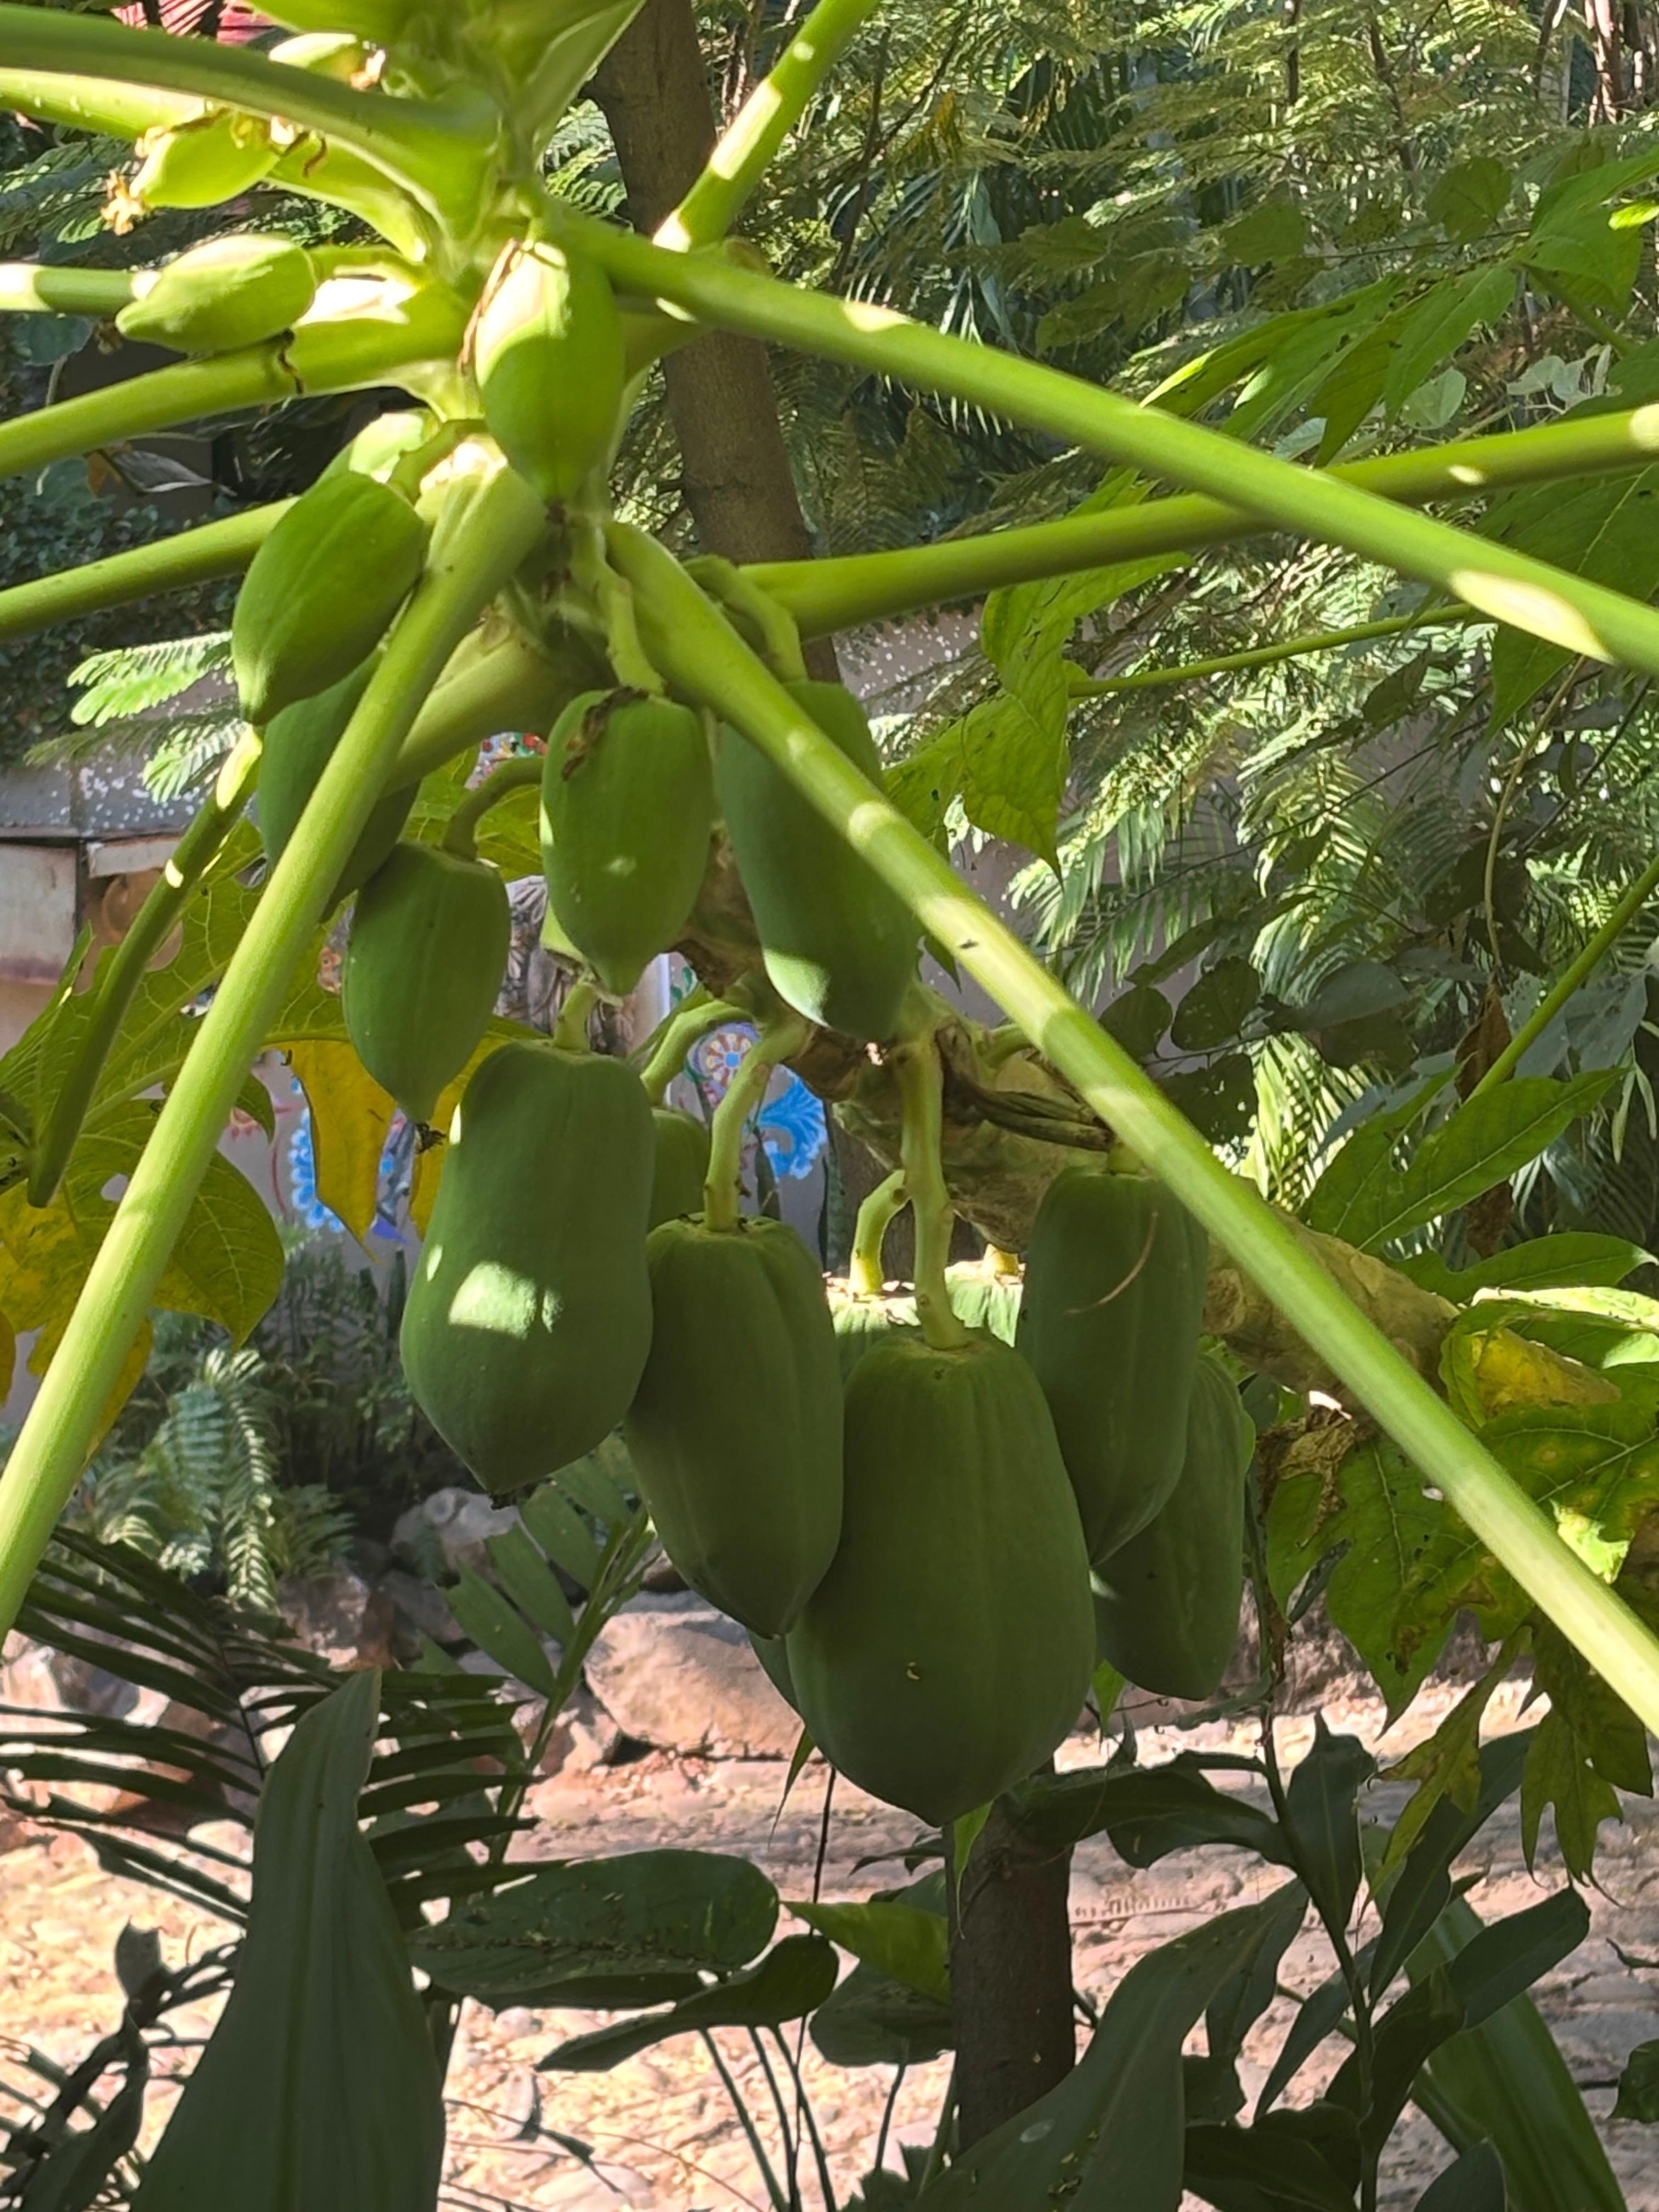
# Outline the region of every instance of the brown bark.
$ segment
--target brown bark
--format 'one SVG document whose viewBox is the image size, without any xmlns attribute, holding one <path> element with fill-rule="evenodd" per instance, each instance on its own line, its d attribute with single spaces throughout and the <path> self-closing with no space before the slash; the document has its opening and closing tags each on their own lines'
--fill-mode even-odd
<svg viewBox="0 0 1659 2212">
<path fill-rule="evenodd" d="M 1066 2077 L 1076 2062 L 1068 1898 L 1071 1852 L 1031 1846 L 999 1804 L 975 1840 L 958 1889 L 953 1873 L 947 1878 L 951 1924 L 951 2003 L 957 2054 L 957 2146 L 959 2152 L 1012 2118 Z"/>
</svg>

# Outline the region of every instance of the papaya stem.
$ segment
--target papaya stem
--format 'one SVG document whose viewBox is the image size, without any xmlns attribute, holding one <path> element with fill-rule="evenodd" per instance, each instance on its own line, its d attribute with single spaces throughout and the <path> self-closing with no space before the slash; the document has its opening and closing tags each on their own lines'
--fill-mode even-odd
<svg viewBox="0 0 1659 2212">
<path fill-rule="evenodd" d="M 784 683 L 804 681 L 807 676 L 798 627 L 785 608 L 752 584 L 736 563 L 715 556 L 702 556 L 685 562 L 687 573 L 734 617 L 735 625 L 758 641 L 762 657 Z"/>
<path fill-rule="evenodd" d="M 463 859 L 475 859 L 477 826 L 490 810 L 519 790 L 533 784 L 539 787 L 544 769 L 544 757 L 538 756 L 510 759 L 496 766 L 482 782 L 466 793 L 451 815 L 442 840 L 443 849 Z"/>
<path fill-rule="evenodd" d="M 1649 1727 L 1659 1728 L 1659 1640 L 1559 1537 L 1543 1515 L 1385 1335 L 1343 1294 L 1290 1223 L 1218 1160 L 1205 1140 L 1135 1062 L 955 873 L 949 862 L 837 750 L 750 651 L 666 550 L 644 533 L 618 522 L 609 532 L 612 558 L 634 583 L 646 642 L 678 690 L 705 703 L 757 745 L 824 819 L 831 823 L 1013 1019 L 1098 1116 L 1190 1210 L 1307 1344 L 1438 1489 L 1476 1535 Z"/>
<path fill-rule="evenodd" d="M 33 118 L 118 139 L 135 141 L 149 131 L 169 128 L 199 112 L 199 102 L 184 95 L 132 83 L 51 70 L 0 68 L 0 105 Z"/>
<path fill-rule="evenodd" d="M 587 1053 L 592 1051 L 587 1027 L 589 1016 L 600 1002 L 602 994 L 596 985 L 579 977 L 571 982 L 558 1015 L 553 1033 L 554 1045 L 567 1051 Z"/>
<path fill-rule="evenodd" d="M 697 178 L 654 234 L 659 246 L 676 250 L 712 245 L 725 236 L 790 131 L 800 119 L 824 78 L 879 0 L 819 0 L 721 135 Z"/>
<path fill-rule="evenodd" d="M 76 1482 L 252 1059 L 268 1034 L 300 960 L 313 939 L 327 897 L 380 796 L 392 758 L 448 657 L 545 526 L 539 502 L 498 459 L 455 486 L 458 526 L 434 538 L 427 570 L 395 626 L 384 655 L 265 887 L 121 1198 L 0 1481 L 0 1634 L 11 1626 L 60 1513 Z"/>
<path fill-rule="evenodd" d="M 0 591 L 0 641 L 29 635 L 84 615 L 244 571 L 280 516 L 294 503 L 287 499 L 208 523 L 158 541 L 133 547 L 70 570 L 53 574 Z"/>
<path fill-rule="evenodd" d="M 131 271 L 90 269 L 22 263 L 0 264 L 0 313 L 40 312 L 109 320 L 132 300 L 136 285 Z"/>
<path fill-rule="evenodd" d="M 1204 425 L 1143 405 L 1046 365 L 951 335 L 864 302 L 849 302 L 739 268 L 714 255 L 675 254 L 547 197 L 544 220 L 561 242 L 591 255 L 620 286 L 679 305 L 714 325 L 898 380 L 1068 441 L 1105 459 L 1240 506 L 1262 523 L 1340 547 L 1428 582 L 1515 629 L 1595 659 L 1659 674 L 1659 612 L 1626 594 L 1442 520 L 1396 507 L 1330 474 L 1306 470 Z"/>
<path fill-rule="evenodd" d="M 763 1024 L 711 1117 L 709 1160 L 704 1190 L 704 1221 L 709 1230 L 734 1231 L 739 1222 L 743 1141 L 750 1116 L 760 1107 L 775 1069 L 791 1052 L 799 1049 L 810 1034 L 809 1024 L 795 1015 L 780 1015 Z"/>
<path fill-rule="evenodd" d="M 668 1017 L 653 1040 L 641 1071 L 641 1082 L 653 1107 L 663 1104 L 669 1086 L 682 1067 L 688 1052 L 699 1038 L 729 1021 L 744 1021 L 750 1018 L 743 1008 L 727 1000 L 712 999 L 706 993 L 694 1004 L 684 1004 Z"/>
<path fill-rule="evenodd" d="M 254 791 L 261 755 L 260 739 L 251 731 L 246 731 L 222 764 L 214 788 L 172 854 L 127 931 L 104 963 L 93 987 L 94 1000 L 88 1022 L 53 1098 L 30 1170 L 27 1201 L 37 1209 L 49 1205 L 56 1193 L 120 1025 L 148 964 L 166 939 L 185 904 L 220 851 Z"/>
<path fill-rule="evenodd" d="M 579 528 L 572 548 L 570 568 L 573 580 L 587 596 L 599 615 L 611 672 L 618 685 L 652 696 L 661 696 L 665 689 L 663 678 L 641 645 L 629 586 L 613 571 L 605 557 L 602 524 Z"/>
<path fill-rule="evenodd" d="M 955 1216 L 943 1170 L 943 1069 L 931 1029 L 901 1045 L 893 1057 L 901 1107 L 901 1155 L 905 1190 L 912 1209 L 915 1247 L 914 1280 L 917 1319 L 927 1341 L 938 1349 L 953 1349 L 969 1341 L 969 1331 L 957 1316 L 950 1298 L 945 1273 Z"/>
<path fill-rule="evenodd" d="M 898 1169 L 877 1185 L 859 1207 L 848 1266 L 848 1286 L 856 1297 L 879 1297 L 885 1287 L 883 1253 L 887 1231 L 908 1200 L 904 1171 Z"/>
</svg>

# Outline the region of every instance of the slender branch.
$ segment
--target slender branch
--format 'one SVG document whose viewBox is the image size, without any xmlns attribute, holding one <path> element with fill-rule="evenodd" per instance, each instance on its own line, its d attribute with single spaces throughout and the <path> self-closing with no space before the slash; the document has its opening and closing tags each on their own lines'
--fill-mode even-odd
<svg viewBox="0 0 1659 2212">
<path fill-rule="evenodd" d="M 1467 623 L 1487 619 L 1464 607 L 1437 605 L 1413 613 L 1321 632 L 1173 666 L 1140 670 L 1103 678 L 1089 678 L 1084 672 L 1067 669 L 1067 690 L 1073 697 L 1087 698 L 1172 685 L 1264 665 L 1398 635 L 1422 627 Z"/>
<path fill-rule="evenodd" d="M 724 237 L 789 132 L 799 120 L 828 73 L 879 0 L 819 0 L 765 77 L 757 83 L 709 155 L 705 168 L 654 235 L 660 246 L 678 250 L 708 246 Z"/>
<path fill-rule="evenodd" d="M 322 915 L 326 898 L 380 793 L 388 764 L 450 652 L 545 528 L 541 505 L 510 471 L 500 465 L 460 488 L 416 590 L 262 896 L 123 1195 L 0 1482 L 0 1625 L 10 1628 L 64 1504 L 72 1490 L 245 1077 Z"/>
<path fill-rule="evenodd" d="M 0 424 L 0 476 L 21 474 L 69 456 L 173 427 L 199 417 L 271 406 L 310 393 L 368 387 L 398 380 L 416 363 L 453 359 L 463 336 L 466 312 L 444 286 L 422 287 L 385 320 L 357 319 L 307 323 L 285 341 L 197 361 L 184 361 L 52 404 Z"/>
<path fill-rule="evenodd" d="M 709 2032 L 702 2029 L 701 2038 L 738 2119 L 762 2176 L 771 2204 L 777 2212 L 789 2212 L 788 2203 L 779 2185 L 748 2108 Z"/>
<path fill-rule="evenodd" d="M 27 1200 L 36 1208 L 49 1205 L 57 1190 L 119 1027 L 148 965 L 165 941 L 185 904 L 222 848 L 252 796 L 257 780 L 262 747 L 250 731 L 237 742 L 222 764 L 212 793 L 180 841 L 123 938 L 105 963 L 94 987 L 94 1001 L 70 1062 L 56 1090 L 31 1167 Z"/>
<path fill-rule="evenodd" d="M 150 130 L 168 128 L 198 112 L 200 103 L 188 97 L 117 81 L 47 71 L 0 67 L 0 106 L 41 120 L 93 131 L 99 135 L 135 141 Z"/>
<path fill-rule="evenodd" d="M 1555 1534 L 1548 1522 L 1381 1331 L 1340 1293 L 1313 1254 L 1249 1183 L 1228 1172 L 1200 1135 L 1123 1050 L 954 873 L 948 861 L 840 755 L 686 578 L 668 550 L 627 525 L 611 526 L 611 557 L 634 584 L 647 649 L 677 687 L 708 706 L 753 741 L 1013 1019 L 1104 1122 L 1192 1212 L 1394 1439 L 1613 1688 L 1651 1726 L 1659 1726 L 1659 1641 Z"/>
<path fill-rule="evenodd" d="M 1659 673 L 1659 611 L 1559 568 L 1369 494 L 1328 473 L 1306 471 L 1197 423 L 1149 409 L 1048 367 L 923 326 L 891 311 L 818 294 L 706 257 L 676 254 L 549 198 L 545 217 L 556 236 L 599 261 L 627 289 L 663 298 L 718 325 L 825 356 L 968 403 L 1200 492 L 1237 501 L 1263 522 L 1334 544 L 1427 581 L 1520 630 L 1593 658 Z"/>
<path fill-rule="evenodd" d="M 460 858 L 475 858 L 477 826 L 489 811 L 523 787 L 540 785 L 544 767 L 543 757 L 538 757 L 508 759 L 492 770 L 480 784 L 465 793 L 450 817 L 442 841 L 443 849 Z"/>
<path fill-rule="evenodd" d="M 883 1255 L 887 1231 L 907 1201 L 906 1176 L 902 1168 L 891 1173 L 872 1191 L 859 1208 L 848 1267 L 849 1286 L 856 1296 L 879 1297 L 885 1285 Z"/>
<path fill-rule="evenodd" d="M 1531 1013 L 1476 1084 L 1470 1098 L 1478 1097 L 1508 1079 L 1532 1045 L 1599 966 L 1635 918 L 1659 895 L 1659 859 L 1656 859 L 1633 882 L 1589 940 L 1555 981 Z"/>
<path fill-rule="evenodd" d="M 678 1008 L 663 1024 L 641 1070 L 641 1082 L 653 1107 L 662 1105 L 670 1085 L 679 1072 L 692 1045 L 713 1030 L 732 1021 L 746 1021 L 750 1018 L 742 1007 L 732 1002 L 705 996 L 696 1004 Z"/>
<path fill-rule="evenodd" d="M 240 513 L 64 571 L 0 591 L 0 641 L 22 636 L 91 613 L 242 572 L 291 501 L 281 501 Z"/>
<path fill-rule="evenodd" d="M 1233 502 L 1183 495 L 1073 514 L 1054 521 L 954 538 L 902 550 L 749 565 L 744 573 L 795 615 L 804 636 L 814 636 L 928 606 L 980 596 L 991 589 L 1205 546 L 1255 532 L 1260 522 Z M 1471 498 L 1520 484 L 1649 466 L 1659 454 L 1659 405 L 1449 443 L 1337 466 L 1328 476 L 1393 501 L 1411 504 Z"/>
<path fill-rule="evenodd" d="M 941 1163 L 943 1069 L 930 1030 L 900 1048 L 896 1071 L 902 1106 L 901 1146 L 904 1188 L 910 1204 L 915 1230 L 914 1287 L 918 1322 L 928 1343 L 937 1348 L 955 1348 L 968 1343 L 969 1333 L 952 1308 L 945 1279 L 954 1213 Z"/>
<path fill-rule="evenodd" d="M 110 319 L 133 298 L 135 286 L 131 271 L 63 267 L 27 263 L 0 264 L 0 313 L 40 312 Z"/>
<path fill-rule="evenodd" d="M 356 89 L 319 73 L 272 61 L 251 49 L 28 6 L 0 5 L 0 55 L 9 70 L 70 75 L 178 93 L 303 126 L 356 152 L 411 191 L 434 212 L 471 213 L 489 159 L 494 117 L 483 120 L 477 110 L 434 98 L 406 102 Z"/>
</svg>

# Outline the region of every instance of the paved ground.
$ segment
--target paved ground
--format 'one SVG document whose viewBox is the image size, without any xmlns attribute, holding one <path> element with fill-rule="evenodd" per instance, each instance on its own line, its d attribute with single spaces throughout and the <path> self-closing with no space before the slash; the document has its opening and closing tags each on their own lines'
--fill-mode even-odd
<svg viewBox="0 0 1659 2212">
<path fill-rule="evenodd" d="M 684 2038 L 599 2075 L 536 2075 L 533 2064 L 554 2040 L 593 2022 L 586 2016 L 467 2008 L 454 2056 L 446 2212 L 591 2212 L 631 2204 L 658 2212 L 718 2212 L 765 2203 L 750 2148 L 700 2043 Z M 12 2075 L 20 2040 L 70 2061 L 114 2021 L 120 2003 L 110 1960 L 124 1921 L 159 1927 L 169 1960 L 216 1939 L 216 1925 L 185 1906 L 104 1875 L 82 1845 L 62 1838 L 0 1856 L 0 2075 Z M 786 1899 L 809 1893 L 823 1797 L 821 1770 L 809 1769 L 780 1815 L 782 1770 L 775 1762 L 697 1762 L 655 1758 L 541 1785 L 537 1855 L 567 1858 L 671 1844 L 745 1852 L 767 1869 Z M 1659 2033 L 1659 1974 L 1635 1974 L 1618 1962 L 1607 1938 L 1644 1956 L 1659 1956 L 1659 1814 L 1643 1803 L 1605 1843 L 1592 1940 L 1537 1992 L 1595 2112 L 1605 2115 L 1626 2051 Z M 1210 1850 L 1173 1857 L 1142 1875 L 1122 1867 L 1103 1840 L 1079 1852 L 1072 1898 L 1080 1983 L 1102 1997 L 1139 1954 L 1218 1911 L 1261 1896 L 1280 1879 L 1237 1852 Z M 804 2071 L 839 2197 L 848 2196 L 868 2159 L 893 2081 L 887 2069 L 835 2072 L 807 2046 Z M 824 1879 L 827 1895 L 867 1895 L 886 1870 L 854 1871 L 857 1859 L 902 1845 L 915 1824 L 842 1787 L 837 1790 Z M 1514 1815 L 1490 1829 L 1469 1868 L 1484 1877 L 1471 1899 L 1487 1915 L 1513 1911 L 1543 1893 L 1525 1871 Z M 1623 2123 L 1603 2130 L 1633 2212 L 1659 2212 L 1659 2131 Z M 1407 2122 L 1389 2148 L 1385 2206 L 1406 2212 L 1446 2154 L 1426 2123 Z M 718 2039 L 764 2146 L 775 2159 L 780 2130 L 757 2060 L 743 2037 L 726 2031 Z M 915 2071 L 899 2088 L 892 2124 L 896 2137 L 928 2141 L 947 2072 L 944 2063 Z M 1272 2008 L 1247 2050 L 1247 2089 L 1259 2083 L 1292 2014 L 1282 2001 Z M 1284 1978 L 1300 1991 L 1323 1979 L 1328 1966 L 1310 1937 L 1288 1954 Z M 547 2129 L 592 2145 L 599 2172 L 586 2170 L 556 2147 Z M 1281 1755 L 1299 1756 L 1312 1723 L 1281 1723 Z M 1333 1710 L 1331 1724 L 1374 1731 L 1374 1710 Z M 204 2033 L 210 2021 L 177 2017 L 181 2036 Z M 1306 2095 L 1322 2077 L 1316 2064 L 1303 2076 Z"/>
</svg>

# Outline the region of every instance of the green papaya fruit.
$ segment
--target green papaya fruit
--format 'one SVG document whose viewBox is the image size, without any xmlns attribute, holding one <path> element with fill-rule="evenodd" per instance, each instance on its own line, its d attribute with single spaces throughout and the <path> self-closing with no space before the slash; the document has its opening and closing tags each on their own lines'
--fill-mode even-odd
<svg viewBox="0 0 1659 2212">
<path fill-rule="evenodd" d="M 914 1297 L 906 1292 L 877 1297 L 854 1292 L 845 1281 L 830 1283 L 828 1292 L 843 1384 L 867 1352 L 896 1332 L 913 1337 L 918 1336 Z"/>
<path fill-rule="evenodd" d="M 824 1756 L 860 1787 L 936 1825 L 974 1810 L 1025 1776 L 1054 1750 L 1081 1714 L 1094 1663 L 1094 1632 L 1081 1524 L 1040 1387 L 1018 1354 L 981 1333 L 957 1350 L 939 1350 L 910 1336 L 893 1336 L 864 1354 L 846 1388 L 843 1534 L 834 1562 L 787 1638 L 787 1660 L 805 1722 Z"/>
<path fill-rule="evenodd" d="M 1042 1383 L 1077 1495 L 1091 1561 L 1101 1560 L 1147 1525 L 1166 1501 L 1180 1474 L 1207 1279 L 1208 1241 L 1205 1231 L 1164 1187 L 1148 1177 L 1080 1168 L 1064 1170 L 1046 1192 L 1031 1231 L 1016 1341 Z"/>
<path fill-rule="evenodd" d="M 354 83 L 368 66 L 372 48 L 355 33 L 339 30 L 305 32 L 280 41 L 268 51 L 271 60 L 341 82 Z"/>
<path fill-rule="evenodd" d="M 650 1110 L 637 1077 L 622 1060 L 516 1042 L 490 1054 L 469 1080 L 458 1110 L 430 1222 L 401 1324 L 404 1372 L 417 1404 L 485 1487 L 499 1497 L 544 1478 L 599 1446 L 623 1417 L 638 1384 L 651 1342 L 651 1295 L 644 1249 L 654 1151 Z"/>
<path fill-rule="evenodd" d="M 136 142 L 139 166 L 131 182 L 131 197 L 149 208 L 199 208 L 220 204 L 248 191 L 274 168 L 280 155 L 265 119 L 236 111 L 204 106 L 203 112 L 170 128 L 148 131 Z"/>
<path fill-rule="evenodd" d="M 653 1109 L 653 1117 L 657 1150 L 648 1224 L 652 1229 L 668 1220 L 702 1211 L 711 1146 L 708 1125 L 698 1117 L 665 1106 Z"/>
<path fill-rule="evenodd" d="M 404 456 L 432 440 L 436 428 L 434 417 L 422 409 L 389 410 L 369 422 L 325 465 L 322 479 L 349 473 L 383 477 Z"/>
<path fill-rule="evenodd" d="M 272 5 L 262 7 L 261 12 L 287 29 L 302 33 L 347 32 L 354 34 L 382 47 L 401 35 L 411 16 L 417 12 L 420 0 L 273 0 Z"/>
<path fill-rule="evenodd" d="M 534 240 L 521 244 L 480 304 L 474 331 L 474 366 L 486 423 L 511 464 L 550 507 L 577 499 L 590 478 L 606 467 L 619 428 L 625 378 L 623 326 L 608 279 L 597 265 L 549 243 Z"/>
<path fill-rule="evenodd" d="M 842 1511 L 842 1390 L 835 1340 L 817 1261 L 787 1224 L 750 1216 L 732 1230 L 708 1229 L 700 1218 L 666 1221 L 651 1232 L 647 1245 L 653 1319 L 650 1352 L 623 1432 L 663 1548 L 688 1583 L 745 1626 L 766 1637 L 781 1634 L 795 1620 L 835 1554 Z"/>
<path fill-rule="evenodd" d="M 565 708 L 549 739 L 542 790 L 540 823 L 542 859 L 550 909 L 607 990 L 621 995 L 633 990 L 648 962 L 672 945 L 686 927 L 707 869 L 714 822 L 713 767 L 702 720 L 694 710 L 669 701 L 615 690 L 583 694 Z"/>
<path fill-rule="evenodd" d="M 966 1327 L 986 1329 L 1005 1345 L 1014 1346 L 1024 1290 L 1020 1275 L 1001 1273 L 981 1261 L 952 1264 L 946 1270 L 946 1282 L 953 1310 Z"/>
<path fill-rule="evenodd" d="M 758 933 L 768 977 L 784 1000 L 809 1019 L 860 1039 L 879 1042 L 893 1036 L 917 957 L 918 928 L 901 901 L 757 747 L 736 732 L 722 727 L 716 751 L 716 791 Z M 880 789 L 884 780 L 880 760 L 862 708 L 841 684 L 805 681 L 788 687 L 793 696 L 853 765 Z"/>
<path fill-rule="evenodd" d="M 1099 1565 L 1093 1578 L 1097 1651 L 1136 1686 L 1162 1695 L 1202 1701 L 1216 1694 L 1237 1644 L 1243 1583 L 1245 1478 L 1255 1437 L 1233 1382 L 1219 1362 L 1206 1356 L 1198 1364 L 1190 1397 L 1182 1468 L 1170 1498 L 1148 1525 Z"/>
<path fill-rule="evenodd" d="M 135 298 L 116 315 L 117 328 L 129 338 L 194 353 L 218 353 L 254 345 L 292 327 L 312 305 L 318 281 L 308 253 L 289 239 L 234 233 L 194 246 L 155 272 L 143 272 L 135 278 Z"/>
<path fill-rule="evenodd" d="M 399 843 L 360 891 L 352 918 L 342 979 L 343 1011 L 348 1035 L 365 1069 L 415 1122 L 428 1124 L 443 1090 L 462 1072 L 483 1037 L 500 990 L 511 940 L 508 892 L 496 869 L 427 844 Z"/>
<path fill-rule="evenodd" d="M 790 1674 L 786 1638 L 780 1637 L 762 1637 L 751 1630 L 747 1632 L 750 1644 L 764 1673 L 787 1705 L 799 1714 L 799 1707 Z"/>
<path fill-rule="evenodd" d="M 274 716 L 264 732 L 254 810 L 267 860 L 272 866 L 282 854 L 321 774 L 366 689 L 374 665 L 372 657 L 330 689 L 294 704 Z M 374 807 L 330 896 L 330 908 L 362 885 L 383 863 L 398 842 L 417 789 L 411 783 L 383 797 Z"/>
<path fill-rule="evenodd" d="M 427 529 L 414 508 L 398 492 L 368 476 L 348 472 L 319 479 L 283 514 L 254 556 L 235 601 L 231 633 L 232 660 L 243 714 L 259 729 L 285 707 L 332 686 L 371 653 L 422 571 Z"/>
</svg>

